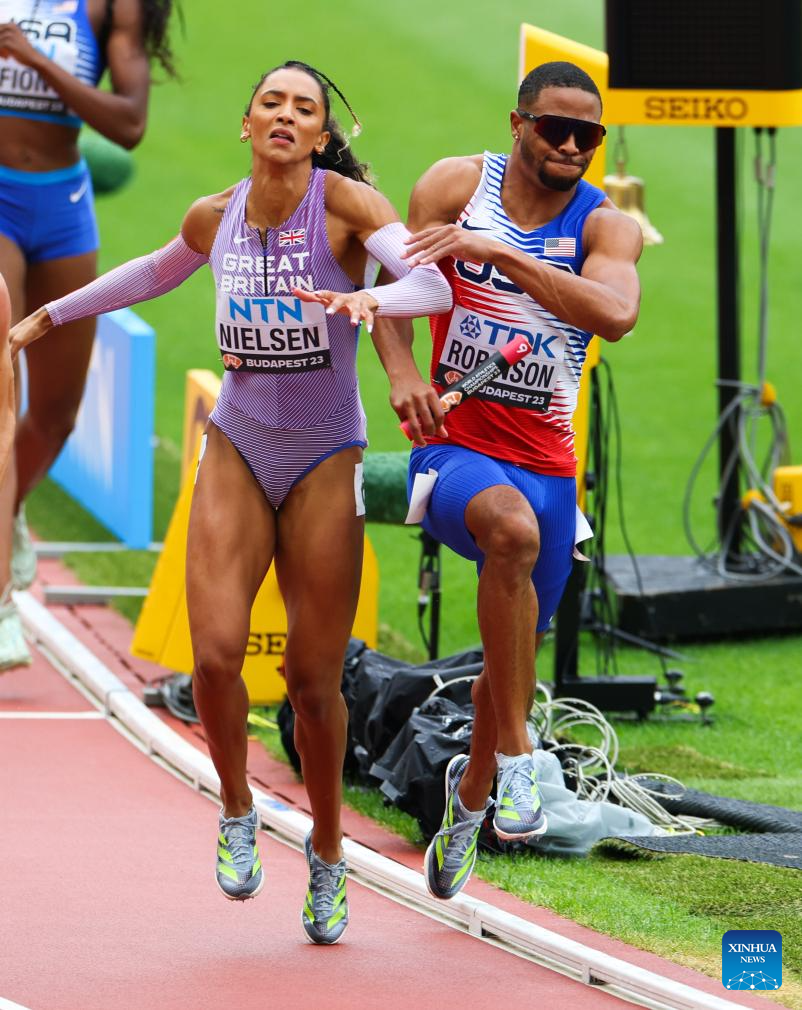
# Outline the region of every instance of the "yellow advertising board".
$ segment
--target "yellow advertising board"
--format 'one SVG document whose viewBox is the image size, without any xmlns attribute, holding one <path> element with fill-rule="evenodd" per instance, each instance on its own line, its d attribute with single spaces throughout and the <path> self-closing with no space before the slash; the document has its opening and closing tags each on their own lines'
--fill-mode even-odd
<svg viewBox="0 0 802 1010">
<path fill-rule="evenodd" d="M 182 487 L 134 634 L 131 646 L 132 654 L 181 673 L 192 673 L 193 659 L 189 630 L 185 586 L 185 560 L 188 524 L 200 437 L 219 390 L 220 379 L 209 371 L 194 370 L 187 373 L 184 442 L 184 468 Z M 281 673 L 287 629 L 286 613 L 272 566 L 252 607 L 249 638 L 242 672 L 252 704 L 271 704 L 282 700 L 287 691 Z M 375 649 L 377 643 L 378 617 L 378 564 L 371 544 L 366 536 L 361 588 L 353 634 Z"/>
<path fill-rule="evenodd" d="M 216 401 L 222 380 L 213 372 L 205 369 L 191 369 L 186 375 L 181 477 L 183 482 L 198 454 L 201 438 L 207 421 Z"/>
<path fill-rule="evenodd" d="M 605 121 L 613 124 L 630 125 L 733 127 L 744 126 L 796 126 L 802 123 L 802 91 L 765 91 L 761 90 L 741 91 L 720 90 L 708 91 L 680 89 L 656 90 L 608 88 L 608 105 L 605 109 Z"/>
</svg>

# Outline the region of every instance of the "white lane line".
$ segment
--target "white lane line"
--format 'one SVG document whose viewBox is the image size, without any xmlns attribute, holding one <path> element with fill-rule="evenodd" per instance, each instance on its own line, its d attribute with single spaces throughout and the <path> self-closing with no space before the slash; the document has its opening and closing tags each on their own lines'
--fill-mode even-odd
<svg viewBox="0 0 802 1010">
<path fill-rule="evenodd" d="M 92 710 L 91 711 L 65 712 L 33 711 L 0 711 L 0 719 L 11 720 L 19 719 L 24 720 L 94 720 L 106 718 L 102 711 Z M 2 1004 L 0 1004 L 0 1010 L 2 1010 Z"/>
<path fill-rule="evenodd" d="M 668 1010 L 732 1010 L 743 1005 L 663 976 L 598 950 L 461 893 L 446 903 L 430 896 L 421 873 L 416 872 L 347 838 L 342 842 L 352 876 L 361 883 L 446 924 L 535 961 L 585 984 L 644 1006 Z M 196 790 L 218 798 L 220 783 L 210 759 L 150 711 L 97 657 L 28 592 L 18 592 L 15 597 L 23 623 L 51 661 L 72 682 L 76 679 L 105 709 L 111 723 L 159 763 L 191 783 Z M 310 818 L 257 788 L 251 787 L 262 827 L 273 832 L 279 839 L 300 849 L 311 826 Z"/>
</svg>

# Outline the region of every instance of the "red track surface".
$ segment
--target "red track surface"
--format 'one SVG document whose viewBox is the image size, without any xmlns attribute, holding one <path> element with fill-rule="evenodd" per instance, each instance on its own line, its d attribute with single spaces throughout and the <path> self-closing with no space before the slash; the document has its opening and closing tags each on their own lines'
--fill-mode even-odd
<svg viewBox="0 0 802 1010">
<path fill-rule="evenodd" d="M 540 1010 L 625 1007 L 631 1005 L 495 948 L 401 906 L 350 881 L 351 925 L 341 945 L 321 949 L 305 943 L 299 915 L 306 886 L 306 865 L 302 855 L 263 835 L 259 839 L 268 882 L 257 900 L 238 904 L 224 900 L 213 882 L 216 807 L 155 764 L 102 719 L 81 719 L 92 707 L 37 652 L 34 666 L 0 675 L 0 713 L 61 712 L 73 715 L 66 719 L 0 718 L 3 829 L 0 839 L 3 878 L 0 923 L 0 996 L 35 1010 L 179 1010 L 280 1008 L 431 1007 L 458 999 L 474 1010 L 525 1000 Z M 470 883 L 469 893 L 608 953 L 723 997 L 716 982 L 610 940 L 501 893 L 477 880 Z M 123 642 L 131 632 L 121 618 L 104 608 L 54 608 L 58 617 L 131 687 L 157 672 L 125 656 Z M 345 829 L 352 837 L 418 870 L 422 854 L 358 815 L 345 812 Z M 297 806 L 305 807 L 303 791 L 285 766 L 271 760 L 259 746 L 252 748 L 253 779 Z M 767 1006 L 765 1001 L 739 995 L 742 1006 Z"/>
</svg>

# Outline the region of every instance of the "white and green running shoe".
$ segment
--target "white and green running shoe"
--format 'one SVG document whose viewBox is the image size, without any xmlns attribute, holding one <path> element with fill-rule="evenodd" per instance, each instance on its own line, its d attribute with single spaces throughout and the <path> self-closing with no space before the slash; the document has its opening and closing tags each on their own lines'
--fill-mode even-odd
<svg viewBox="0 0 802 1010">
<path fill-rule="evenodd" d="M 509 756 L 499 754 L 498 759 L 498 784 L 496 810 L 493 822 L 493 828 L 500 839 L 507 841 L 526 841 L 547 831 L 547 821 L 543 812 L 531 753 Z"/>
<path fill-rule="evenodd" d="M 37 566 L 37 558 L 26 520 L 24 505 L 20 505 L 19 510 L 13 520 L 12 539 L 11 575 L 14 590 L 21 590 L 29 588 L 32 584 L 36 576 Z"/>
<path fill-rule="evenodd" d="M 26 643 L 19 614 L 15 603 L 11 597 L 11 585 L 10 582 L 0 594 L 0 673 L 6 670 L 22 666 L 28 666 L 32 664 L 32 657 Z"/>
<path fill-rule="evenodd" d="M 459 783 L 468 765 L 468 755 L 457 755 L 451 759 L 446 769 L 445 782 L 446 806 L 440 830 L 436 833 L 426 851 L 424 865 L 427 888 L 433 896 L 446 900 L 457 894 L 468 881 L 476 860 L 479 831 L 484 817 L 484 812 L 466 815 L 457 795 Z"/>
<path fill-rule="evenodd" d="M 310 872 L 308 888 L 302 914 L 302 923 L 308 939 L 315 944 L 333 944 L 339 941 L 349 923 L 348 906 L 346 895 L 346 865 L 344 857 L 334 864 L 325 863 L 313 850 L 310 831 L 305 840 L 305 852 Z"/>
<path fill-rule="evenodd" d="M 245 816 L 226 818 L 220 811 L 217 856 L 216 881 L 223 894 L 231 900 L 245 900 L 256 897 L 264 885 L 264 875 L 256 843 L 256 831 L 259 824 L 259 817 L 253 806 Z"/>
</svg>

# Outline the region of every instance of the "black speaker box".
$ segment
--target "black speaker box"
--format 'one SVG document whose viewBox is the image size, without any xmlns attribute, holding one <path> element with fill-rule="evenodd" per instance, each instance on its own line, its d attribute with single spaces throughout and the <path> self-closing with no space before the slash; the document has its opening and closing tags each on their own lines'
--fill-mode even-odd
<svg viewBox="0 0 802 1010">
<path fill-rule="evenodd" d="M 606 556 L 604 571 L 606 581 L 617 599 L 618 612 L 617 627 L 623 631 L 651 640 L 697 640 L 802 631 L 802 577 L 794 575 L 777 575 L 764 582 L 734 582 L 723 578 L 694 557 L 638 556 L 635 563 L 628 556 Z"/>
<path fill-rule="evenodd" d="M 609 85 L 613 88 L 636 89 L 761 90 L 789 90 L 802 88 L 802 0 L 606 0 L 606 44 L 609 57 Z"/>
</svg>

